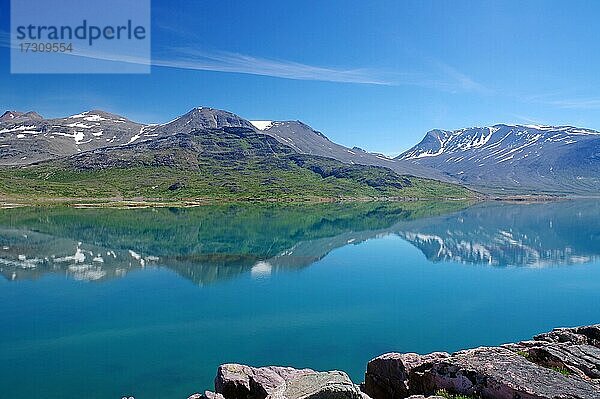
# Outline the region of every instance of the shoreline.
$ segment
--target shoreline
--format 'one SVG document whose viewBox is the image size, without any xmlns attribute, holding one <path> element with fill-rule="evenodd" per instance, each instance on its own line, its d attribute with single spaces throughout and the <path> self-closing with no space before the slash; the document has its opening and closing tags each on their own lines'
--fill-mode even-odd
<svg viewBox="0 0 600 399">
<path fill-rule="evenodd" d="M 344 371 L 318 371 L 277 366 L 255 367 L 232 363 L 219 366 L 215 380 L 214 391 L 192 394 L 188 399 L 434 399 L 600 399 L 600 324 L 586 326 L 569 328 L 557 328 L 549 332 L 536 335 L 533 339 L 491 347 L 480 347 L 459 351 L 454 353 L 438 352 L 422 355 L 414 353 L 386 353 L 367 362 L 364 382 L 355 385 Z"/>
<path fill-rule="evenodd" d="M 66 206 L 80 208 L 129 208 L 170 207 L 194 207 L 211 205 L 232 204 L 240 203 L 245 204 L 289 204 L 306 203 L 310 204 L 327 203 L 362 202 L 443 202 L 458 201 L 475 203 L 488 201 L 493 202 L 520 203 L 537 203 L 586 199 L 600 199 L 600 197 L 581 197 L 538 195 L 524 195 L 498 196 L 478 195 L 480 196 L 458 198 L 446 197 L 437 198 L 427 197 L 341 197 L 337 198 L 331 197 L 267 198 L 188 198 L 176 199 L 136 197 L 132 198 L 118 198 L 114 197 L 100 198 L 76 197 L 47 197 L 29 198 L 0 196 L 0 208 L 5 209 L 9 208 L 33 206 Z"/>
<path fill-rule="evenodd" d="M 430 198 L 400 197 L 361 197 L 355 198 L 351 197 L 343 198 L 316 197 L 300 198 L 239 198 L 223 199 L 209 198 L 187 199 L 176 199 L 172 200 L 157 198 L 134 198 L 130 199 L 114 198 L 45 198 L 29 199 L 0 197 L 0 208 L 8 208 L 32 206 L 67 206 L 81 208 L 136 208 L 159 207 L 195 207 L 199 206 L 233 204 L 294 204 L 303 203 L 307 204 L 330 203 L 365 202 L 448 202 L 452 201 L 479 202 L 485 200 L 481 198 Z"/>
</svg>

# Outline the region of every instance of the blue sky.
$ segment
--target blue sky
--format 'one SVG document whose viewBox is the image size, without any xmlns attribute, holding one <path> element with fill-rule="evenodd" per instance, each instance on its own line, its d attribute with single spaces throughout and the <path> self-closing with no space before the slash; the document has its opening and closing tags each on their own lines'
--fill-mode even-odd
<svg viewBox="0 0 600 399">
<path fill-rule="evenodd" d="M 302 120 L 342 144 L 395 155 L 419 141 L 426 131 L 436 128 L 450 129 L 499 123 L 535 123 L 576 125 L 600 130 L 600 45 L 597 22 L 600 11 L 599 1 L 291 1 L 157 1 L 152 1 L 152 67 L 150 75 L 11 75 L 7 45 L 0 48 L 0 109 L 35 110 L 47 117 L 68 115 L 98 107 L 142 122 L 165 122 L 199 105 L 229 110 L 249 119 Z M 0 1 L 0 36 L 9 31 L 9 0 Z"/>
</svg>

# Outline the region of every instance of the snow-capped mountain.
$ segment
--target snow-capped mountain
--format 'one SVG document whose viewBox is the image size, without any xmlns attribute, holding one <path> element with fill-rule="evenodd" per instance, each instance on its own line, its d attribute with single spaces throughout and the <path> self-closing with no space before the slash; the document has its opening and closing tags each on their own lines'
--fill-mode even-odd
<svg viewBox="0 0 600 399">
<path fill-rule="evenodd" d="M 500 124 L 488 127 L 467 128 L 453 131 L 441 130 L 431 130 L 420 143 L 399 156 L 397 160 L 433 168 L 452 177 L 465 184 L 490 191 L 507 192 L 521 192 L 573 193 L 578 194 L 600 192 L 600 132 L 568 126 L 520 125 L 508 125 Z"/>
<path fill-rule="evenodd" d="M 27 164 L 106 147 L 126 145 L 201 129 L 220 129 L 226 127 L 236 127 L 248 129 L 274 138 L 298 153 L 323 156 L 336 159 L 346 163 L 385 166 L 402 173 L 412 173 L 412 170 L 403 169 L 399 162 L 383 155 L 370 153 L 356 147 L 351 149 L 332 142 L 326 136 L 300 121 L 257 121 L 251 122 L 231 112 L 205 107 L 198 107 L 166 123 L 147 125 L 130 121 L 123 117 L 102 111 L 89 111 L 63 118 L 45 119 L 33 112 L 24 113 L 15 111 L 7 111 L 0 118 L 0 165 Z"/>
<path fill-rule="evenodd" d="M 430 131 L 419 144 L 394 159 L 356 147 L 350 148 L 333 142 L 322 133 L 299 121 L 247 120 L 233 113 L 207 107 L 197 107 L 171 121 L 160 124 L 140 124 L 121 116 L 98 110 L 89 111 L 63 118 L 45 119 L 35 112 L 6 111 L 0 118 L 0 165 L 23 165 L 104 148 L 127 145 L 202 129 L 242 128 L 269 136 L 298 153 L 332 158 L 348 164 L 371 165 L 387 167 L 398 173 L 464 184 L 480 191 L 510 194 L 539 193 L 600 194 L 600 132 L 568 126 L 516 125 L 501 124 L 488 127 Z"/>
<path fill-rule="evenodd" d="M 332 142 L 322 133 L 314 129 L 300 121 L 250 121 L 255 128 L 289 146 L 301 153 L 331 157 L 347 163 L 370 164 L 388 164 L 393 163 L 392 159 L 383 155 L 379 154 L 370 153 L 356 147 L 351 149 Z"/>
<path fill-rule="evenodd" d="M 103 111 L 93 110 L 70 116 L 65 118 L 45 119 L 35 112 L 24 113 L 13 111 L 7 111 L 0 118 L 0 165 L 26 164 L 91 150 L 98 148 L 127 144 L 136 135 L 141 131 L 144 125 L 129 120 L 121 116 L 108 113 Z"/>
<path fill-rule="evenodd" d="M 381 166 L 389 168 L 398 173 L 430 177 L 442 180 L 451 180 L 434 170 L 420 166 L 397 161 L 382 154 L 369 152 L 357 147 L 350 148 L 333 142 L 325 135 L 300 121 L 276 121 L 260 120 L 250 122 L 257 130 L 276 139 L 281 143 L 287 145 L 299 153 L 333 158 L 342 162 L 352 164 Z"/>
<path fill-rule="evenodd" d="M 39 119 L 43 119 L 40 115 L 32 111 L 26 113 L 15 111 L 10 111 L 10 110 L 5 112 L 1 117 L 0 115 L 0 122 L 4 122 L 11 121 L 17 118 L 24 117 L 22 118 Z"/>
</svg>

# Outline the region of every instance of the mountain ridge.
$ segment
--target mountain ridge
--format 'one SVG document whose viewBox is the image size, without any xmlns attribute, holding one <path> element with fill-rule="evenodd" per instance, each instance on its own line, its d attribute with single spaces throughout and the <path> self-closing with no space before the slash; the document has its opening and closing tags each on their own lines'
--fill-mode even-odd
<svg viewBox="0 0 600 399">
<path fill-rule="evenodd" d="M 456 179 L 460 183 L 494 193 L 505 192 L 564 194 L 573 194 L 600 193 L 600 132 L 594 130 L 570 126 L 526 125 L 497 124 L 492 126 L 446 130 L 437 129 L 429 131 L 418 144 L 398 156 L 396 160 L 439 170 Z"/>
<path fill-rule="evenodd" d="M 334 159 L 301 153 L 269 136 L 245 126 L 222 126 L 218 128 L 189 127 L 197 123 L 215 123 L 203 121 L 189 121 L 185 119 L 176 121 L 177 126 L 185 126 L 174 131 L 170 124 L 160 137 L 131 141 L 122 145 L 100 148 L 18 167 L 0 168 L 0 193 L 9 198 L 67 198 L 109 198 L 163 200 L 277 200 L 288 201 L 299 200 L 393 198 L 445 198 L 462 199 L 475 197 L 473 193 L 459 186 L 398 174 L 390 169 L 376 166 L 346 164 Z"/>
<path fill-rule="evenodd" d="M 62 118 L 45 119 L 35 112 L 6 111 L 0 119 L 0 165 L 25 165 L 106 148 L 123 146 L 203 129 L 244 128 L 272 138 L 300 154 L 331 158 L 349 165 L 369 165 L 387 168 L 397 173 L 465 185 L 473 189 L 493 194 L 518 194 L 583 195 L 600 193 L 600 131 L 570 126 L 511 124 L 500 123 L 489 126 L 465 128 L 453 130 L 434 129 L 427 132 L 421 142 L 394 158 L 363 150 L 357 147 L 349 148 L 331 141 L 326 135 L 301 121 L 247 120 L 231 112 L 208 107 L 196 107 L 170 121 L 159 124 L 145 124 L 134 122 L 122 116 L 95 109 Z"/>
</svg>

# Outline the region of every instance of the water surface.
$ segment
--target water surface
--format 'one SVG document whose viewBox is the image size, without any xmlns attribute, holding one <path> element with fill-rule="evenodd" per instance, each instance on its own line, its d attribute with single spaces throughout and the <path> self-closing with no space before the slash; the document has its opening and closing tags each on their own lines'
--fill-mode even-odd
<svg viewBox="0 0 600 399">
<path fill-rule="evenodd" d="M 359 383 L 367 360 L 385 351 L 450 351 L 523 339 L 554 327 L 600 322 L 600 203 L 593 201 L 572 201 L 540 204 L 378 203 L 270 206 L 236 205 L 178 209 L 105 209 L 24 208 L 0 210 L 0 349 L 0 380 L 5 398 L 119 398 L 125 394 L 141 398 L 184 398 L 192 392 L 210 388 L 218 363 L 239 362 L 257 365 L 277 364 L 320 369 L 344 369 Z"/>
</svg>

